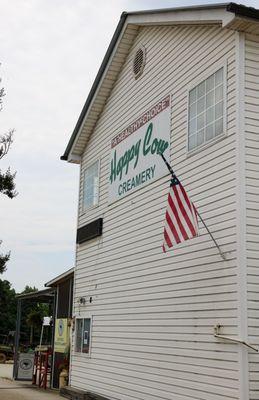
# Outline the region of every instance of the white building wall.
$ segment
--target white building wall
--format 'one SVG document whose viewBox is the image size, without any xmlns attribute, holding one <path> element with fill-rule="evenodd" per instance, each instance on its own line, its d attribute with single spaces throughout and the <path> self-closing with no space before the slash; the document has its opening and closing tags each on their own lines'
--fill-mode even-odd
<svg viewBox="0 0 259 400">
<path fill-rule="evenodd" d="M 84 153 L 81 169 L 81 187 L 79 207 L 79 227 L 99 217 L 104 219 L 103 236 L 78 246 L 75 279 L 75 314 L 82 316 L 92 312 L 93 317 L 91 357 L 73 352 L 71 385 L 100 393 L 112 399 L 130 400 L 185 400 L 189 399 L 210 400 L 231 400 L 239 398 L 238 346 L 213 338 L 213 326 L 219 322 L 223 327 L 223 335 L 238 335 L 237 320 L 236 217 L 235 98 L 236 94 L 235 71 L 235 34 L 231 31 L 221 29 L 215 26 L 177 27 L 142 27 Z M 202 225 L 201 236 L 178 246 L 166 254 L 162 254 L 163 225 L 168 189 L 168 177 L 163 178 L 108 206 L 108 181 L 110 140 L 138 116 L 168 93 L 172 94 L 171 143 L 171 162 L 178 176 L 224 251 L 228 252 L 228 261 L 223 261 Z M 186 151 L 187 127 L 188 87 L 208 76 L 223 65 L 227 67 L 227 136 L 189 157 Z M 101 159 L 100 180 L 100 206 L 82 214 L 82 180 L 84 168 L 97 159 Z M 147 49 L 147 61 L 143 76 L 136 81 L 132 74 L 132 61 L 134 52 L 141 42 Z M 79 307 L 78 300 L 79 296 L 92 297 L 92 303 Z"/>
<path fill-rule="evenodd" d="M 248 330 L 249 340 L 255 347 L 259 348 L 259 255 L 259 37 L 247 35 L 246 40 L 245 65 L 245 116 L 246 152 L 246 186 L 247 208 L 247 228 L 246 232 L 247 238 L 247 258 L 248 320 Z M 257 400 L 259 397 L 259 381 L 258 377 L 259 369 L 259 355 L 253 351 L 249 351 L 249 358 L 250 396 L 250 400 Z"/>
</svg>

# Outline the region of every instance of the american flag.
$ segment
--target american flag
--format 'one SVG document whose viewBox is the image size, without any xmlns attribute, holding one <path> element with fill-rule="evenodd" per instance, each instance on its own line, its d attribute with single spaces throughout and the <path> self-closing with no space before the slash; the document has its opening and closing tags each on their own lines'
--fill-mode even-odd
<svg viewBox="0 0 259 400">
<path fill-rule="evenodd" d="M 171 181 L 169 194 L 168 195 L 168 202 L 167 206 L 165 219 L 164 238 L 163 246 L 162 246 L 164 253 L 168 249 L 174 246 L 179 243 L 197 236 L 199 235 L 198 228 L 197 211 L 194 205 L 190 200 L 185 190 L 177 178 L 178 177 L 173 177 Z"/>
</svg>

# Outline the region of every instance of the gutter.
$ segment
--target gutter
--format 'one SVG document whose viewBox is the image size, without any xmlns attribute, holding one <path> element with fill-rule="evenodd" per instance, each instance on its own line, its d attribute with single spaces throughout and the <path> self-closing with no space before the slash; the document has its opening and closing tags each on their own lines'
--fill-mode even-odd
<svg viewBox="0 0 259 400">
<path fill-rule="evenodd" d="M 200 5 L 196 5 L 179 7 L 167 8 L 154 9 L 146 10 L 141 10 L 133 11 L 126 13 L 129 15 L 135 15 L 152 14 L 169 13 L 173 12 L 190 11 L 210 9 L 214 9 L 225 8 L 229 5 L 229 1 L 225 3 L 208 4 Z"/>
<path fill-rule="evenodd" d="M 252 7 L 248 7 L 243 5 L 239 5 L 235 3 L 229 3 L 226 8 L 226 11 L 234 13 L 236 17 L 245 17 L 250 18 L 254 20 L 255 19 L 259 20 L 259 10 Z"/>
</svg>

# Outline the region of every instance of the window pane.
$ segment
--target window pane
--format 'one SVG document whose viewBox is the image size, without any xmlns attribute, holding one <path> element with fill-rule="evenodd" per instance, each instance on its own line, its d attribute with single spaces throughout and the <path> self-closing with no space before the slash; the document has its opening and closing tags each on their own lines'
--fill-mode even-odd
<svg viewBox="0 0 259 400">
<path fill-rule="evenodd" d="M 205 114 L 203 113 L 201 114 L 197 117 L 197 130 L 199 130 L 203 128 L 205 124 Z"/>
<path fill-rule="evenodd" d="M 222 83 L 223 81 L 223 68 L 220 69 L 220 70 L 215 73 L 215 82 L 216 86 Z"/>
<path fill-rule="evenodd" d="M 85 197 L 84 206 L 86 208 L 88 208 L 94 205 L 93 202 L 93 198 L 89 196 L 87 197 Z"/>
<path fill-rule="evenodd" d="M 190 91 L 189 96 L 189 100 L 190 104 L 191 104 L 196 101 L 196 88 L 194 88 L 194 89 Z"/>
<path fill-rule="evenodd" d="M 197 114 L 199 114 L 205 110 L 205 96 L 204 96 L 200 98 L 197 103 Z"/>
<path fill-rule="evenodd" d="M 98 161 L 85 170 L 84 181 L 84 188 L 83 193 L 84 199 L 83 201 L 84 205 L 84 209 L 88 208 L 94 205 L 98 204 L 99 177 L 98 175 L 99 171 L 99 163 Z"/>
<path fill-rule="evenodd" d="M 223 111 L 225 106 L 223 96 L 223 67 L 198 85 L 189 92 L 188 133 L 188 149 L 191 150 L 214 138 L 216 135 L 220 135 L 223 131 Z"/>
<path fill-rule="evenodd" d="M 214 124 L 211 124 L 207 126 L 205 130 L 205 137 L 206 141 L 207 141 L 211 140 L 214 136 Z"/>
<path fill-rule="evenodd" d="M 76 333 L 75 350 L 77 352 L 81 352 L 82 350 L 82 341 L 83 323 L 83 319 L 76 319 Z"/>
<path fill-rule="evenodd" d="M 197 146 L 201 145 L 204 141 L 204 129 L 200 131 L 199 131 L 197 135 Z"/>
<path fill-rule="evenodd" d="M 100 178 L 96 177 L 95 176 L 94 181 L 93 193 L 94 201 L 93 199 L 93 204 L 96 205 L 98 204 L 99 186 L 99 179 Z"/>
<path fill-rule="evenodd" d="M 215 93 L 215 101 L 216 103 L 222 100 L 223 98 L 223 85 L 220 85 L 220 86 L 216 88 Z"/>
<path fill-rule="evenodd" d="M 198 98 L 204 96 L 205 94 L 205 82 L 201 82 L 203 83 L 199 84 L 197 88 L 198 92 Z"/>
<path fill-rule="evenodd" d="M 196 144 L 196 134 L 195 134 L 189 137 L 189 147 L 188 145 L 189 150 L 190 150 L 194 149 L 197 145 Z"/>
<path fill-rule="evenodd" d="M 213 105 L 214 103 L 214 91 L 209 92 L 206 96 L 206 106 L 207 108 Z"/>
<path fill-rule="evenodd" d="M 223 118 L 219 119 L 221 120 L 216 121 L 215 126 L 215 134 L 216 136 L 221 134 L 223 131 Z"/>
<path fill-rule="evenodd" d="M 196 132 L 196 118 L 192 119 L 189 123 L 189 133 L 191 134 L 195 132 Z"/>
<path fill-rule="evenodd" d="M 215 109 L 215 119 L 217 119 L 223 116 L 223 102 L 219 102 L 221 103 L 216 104 Z"/>
<path fill-rule="evenodd" d="M 213 89 L 214 89 L 214 75 L 213 75 L 207 79 L 206 82 L 206 92 L 208 92 Z"/>
<path fill-rule="evenodd" d="M 91 319 L 89 318 L 85 319 L 84 320 L 83 336 L 82 351 L 84 353 L 89 353 L 90 343 L 90 337 Z"/>
<path fill-rule="evenodd" d="M 191 119 L 196 116 L 196 103 L 195 103 L 191 105 L 189 111 L 189 119 Z"/>
<path fill-rule="evenodd" d="M 207 109 L 206 114 L 206 124 L 210 124 L 214 119 L 214 107 L 209 107 L 211 108 Z"/>
</svg>

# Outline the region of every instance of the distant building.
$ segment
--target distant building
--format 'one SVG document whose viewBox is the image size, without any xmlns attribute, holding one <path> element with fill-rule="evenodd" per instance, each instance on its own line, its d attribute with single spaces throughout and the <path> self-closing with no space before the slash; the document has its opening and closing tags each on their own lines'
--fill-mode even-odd
<svg viewBox="0 0 259 400">
<path fill-rule="evenodd" d="M 259 179 L 259 10 L 230 3 L 185 8 L 123 13 L 68 145 L 62 159 L 79 164 L 81 173 L 78 212 L 78 226 L 74 291 L 75 330 L 73 334 L 71 376 L 71 387 L 97 393 L 111 400 L 176 400 L 199 399 L 209 400 L 258 399 L 259 341 Z M 200 236 L 175 246 L 164 255 L 162 251 L 164 220 L 170 176 L 159 154 L 159 146 L 163 146 L 164 153 L 225 254 L 225 261 L 204 228 L 200 223 Z M 215 333 L 226 338 L 214 337 Z"/>
<path fill-rule="evenodd" d="M 72 312 L 73 294 L 74 268 L 71 268 L 45 284 L 46 289 L 34 292 L 17 295 L 17 313 L 16 330 L 14 352 L 14 359 L 13 376 L 15 380 L 23 380 L 30 381 L 44 388 L 47 386 L 53 388 L 59 388 L 59 376 L 62 368 L 69 370 L 70 354 L 70 348 L 71 326 L 73 330 Z M 51 323 L 47 322 L 46 327 L 44 320 L 41 330 L 41 335 L 42 341 L 41 346 L 34 347 L 29 353 L 24 349 L 24 337 L 21 337 L 20 331 L 21 323 L 21 317 L 25 313 L 27 301 L 31 302 L 40 303 L 49 305 L 49 312 L 52 317 Z M 48 359 L 47 362 L 48 367 L 46 380 L 43 376 L 45 373 L 46 369 L 41 367 L 41 363 L 45 364 L 43 356 L 40 364 L 40 354 L 45 354 Z M 50 319 L 46 316 L 48 321 Z"/>
<path fill-rule="evenodd" d="M 51 383 L 51 387 L 55 388 L 59 388 L 59 374 L 60 374 L 62 365 L 68 369 L 69 369 L 70 353 L 70 347 L 71 325 L 73 325 L 72 318 L 73 290 L 74 268 L 72 268 L 46 283 L 45 286 L 55 289 L 55 306 L 54 325 L 52 349 L 53 349 Z"/>
</svg>

